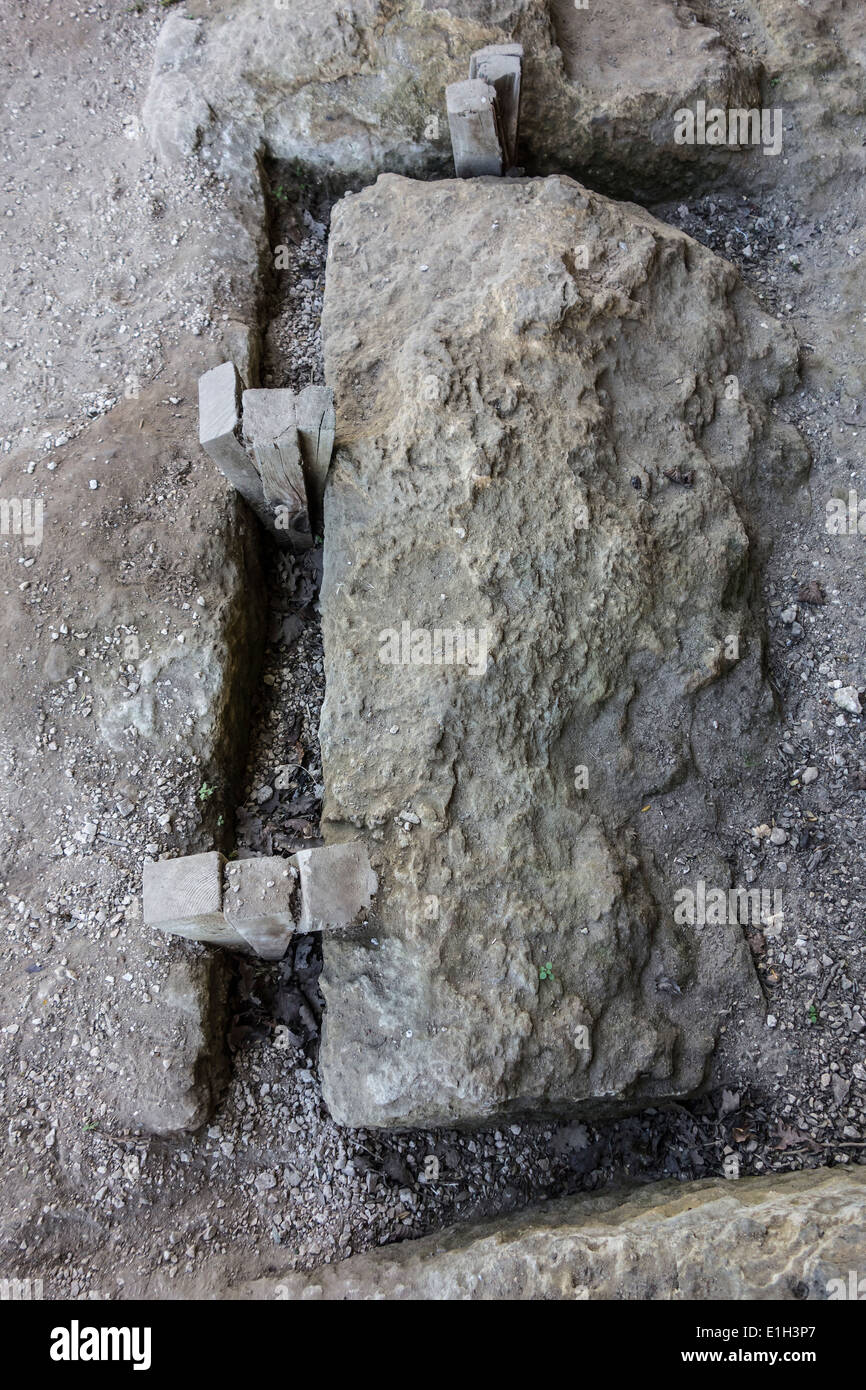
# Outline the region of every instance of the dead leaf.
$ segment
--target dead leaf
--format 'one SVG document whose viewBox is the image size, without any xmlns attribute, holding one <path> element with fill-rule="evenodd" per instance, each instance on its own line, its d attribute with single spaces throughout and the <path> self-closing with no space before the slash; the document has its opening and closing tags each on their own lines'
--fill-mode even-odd
<svg viewBox="0 0 866 1390">
<path fill-rule="evenodd" d="M 821 1151 L 821 1145 L 812 1139 L 808 1134 L 781 1123 L 775 1136 L 780 1142 L 774 1146 L 776 1151 L 804 1147 L 813 1152 Z"/>
<path fill-rule="evenodd" d="M 822 585 L 816 580 L 811 580 L 802 584 L 798 591 L 797 597 L 799 602 L 812 605 L 822 605 L 826 603 L 826 598 Z"/>
</svg>

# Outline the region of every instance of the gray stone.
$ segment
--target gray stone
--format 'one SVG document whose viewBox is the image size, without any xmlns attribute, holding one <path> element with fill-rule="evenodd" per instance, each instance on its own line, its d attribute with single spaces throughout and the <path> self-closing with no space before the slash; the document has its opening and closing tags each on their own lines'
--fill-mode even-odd
<svg viewBox="0 0 866 1390">
<path fill-rule="evenodd" d="M 766 314 L 726 261 L 635 207 L 611 202 L 567 178 L 415 182 L 387 174 L 333 209 L 323 320 L 326 383 L 334 390 L 341 439 L 328 477 L 322 611 L 327 686 L 321 722 L 325 841 L 360 837 L 380 875 L 373 943 L 353 934 L 327 934 L 323 941 L 326 1008 L 320 1061 L 325 1099 L 336 1121 L 351 1125 L 444 1126 L 533 1111 L 596 1117 L 695 1092 L 708 1078 L 720 1025 L 736 1000 L 738 1028 L 759 1039 L 763 1004 L 740 927 L 677 925 L 678 855 L 688 853 L 692 879 L 729 887 L 731 874 L 718 849 L 716 820 L 740 784 L 743 757 L 761 749 L 774 706 L 762 672 L 762 618 L 754 610 L 749 539 L 738 506 L 779 508 L 800 482 L 807 456 L 799 436 L 771 415 L 770 400 L 797 380 L 794 336 Z M 725 399 L 729 375 L 738 376 L 739 399 Z"/>
<path fill-rule="evenodd" d="M 143 869 L 143 917 L 145 926 L 193 940 L 228 946 L 244 946 L 244 940 L 227 922 L 223 913 L 223 855 L 214 851 L 200 854 L 145 862 Z"/>
<path fill-rule="evenodd" d="M 479 79 L 493 86 L 496 91 L 503 142 L 504 164 L 507 169 L 517 163 L 521 76 L 523 49 L 521 44 L 489 45 L 471 55 L 469 75 L 471 79 Z"/>
<path fill-rule="evenodd" d="M 266 523 L 270 520 L 264 497 L 261 480 L 254 464 L 240 441 L 240 424 L 241 380 L 233 363 L 225 362 L 203 374 L 199 379 L 199 436 L 201 445 L 236 490 L 243 496 Z"/>
<path fill-rule="evenodd" d="M 166 162 L 188 158 L 196 152 L 204 133 L 211 125 L 214 113 L 202 93 L 194 75 L 199 55 L 197 49 L 202 36 L 200 22 L 177 15 L 170 15 L 161 29 L 154 51 L 152 75 L 143 110 L 143 119 L 156 153 Z"/>
<path fill-rule="evenodd" d="M 424 177 L 451 172 L 451 155 L 445 88 L 466 78 L 472 54 L 485 46 L 520 44 L 524 49 L 520 123 L 522 159 L 537 173 L 586 171 L 610 191 L 647 200 L 697 175 L 703 188 L 715 171 L 748 163 L 749 177 L 758 180 L 776 161 L 719 147 L 674 144 L 674 113 L 703 99 L 709 108 L 760 107 L 760 63 L 746 54 L 733 52 L 687 3 L 659 0 L 624 7 L 620 0 L 592 0 L 587 10 L 576 10 L 571 0 L 465 0 L 447 5 L 405 0 L 365 0 L 347 25 L 340 0 L 317 0 L 317 4 L 262 5 L 260 0 L 238 0 L 206 18 L 195 35 L 177 15 L 169 17 L 158 46 L 144 115 L 149 139 L 163 158 L 181 159 L 200 151 L 223 178 L 248 182 L 265 147 L 278 159 L 297 161 L 325 178 L 335 173 L 368 182 L 385 168 Z"/>
<path fill-rule="evenodd" d="M 253 389 L 242 392 L 242 421 L 243 439 L 253 457 L 260 476 L 266 502 L 270 508 L 286 507 L 291 515 L 306 510 L 306 494 L 298 441 L 294 393 L 287 389 Z"/>
<path fill-rule="evenodd" d="M 833 691 L 833 700 L 840 708 L 850 713 L 859 715 L 862 711 L 858 690 L 852 686 L 845 686 Z"/>
<path fill-rule="evenodd" d="M 163 1136 L 193 1132 L 208 1120 L 224 1086 L 228 1072 L 225 1048 L 228 976 L 218 952 L 185 958 L 171 966 L 167 981 L 158 995 L 154 994 L 140 1020 L 137 1044 L 128 1048 L 128 1075 L 119 1087 L 114 1106 L 118 1122 Z"/>
<path fill-rule="evenodd" d="M 350 925 L 369 910 L 378 885 L 366 848 L 357 841 L 298 851 L 294 858 L 300 874 L 301 902 L 300 932 L 310 932 Z"/>
<path fill-rule="evenodd" d="M 317 531 L 321 528 L 324 490 L 334 445 L 336 421 L 332 392 L 325 386 L 310 385 L 297 394 L 295 403 L 298 437 L 302 457 L 312 530 Z"/>
<path fill-rule="evenodd" d="M 223 910 L 227 924 L 263 959 L 276 960 L 283 958 L 295 928 L 295 913 L 292 906 L 298 879 L 298 870 L 289 859 L 272 855 L 229 862 L 225 867 Z"/>
<path fill-rule="evenodd" d="M 468 178 L 489 175 L 500 176 L 503 172 L 503 142 L 495 87 L 483 81 L 471 79 L 446 86 L 446 102 L 452 143 L 455 172 L 459 178 Z"/>
<path fill-rule="evenodd" d="M 624 1194 L 622 1190 L 557 1200 L 492 1221 L 454 1227 L 417 1240 L 407 1240 L 302 1273 L 289 1270 L 221 1292 L 219 1297 L 272 1299 L 275 1282 L 290 1300 L 696 1300 L 843 1300 L 854 1296 L 850 1271 L 861 1273 L 866 1265 L 866 1228 L 863 1221 L 866 1169 L 836 1167 L 738 1180 L 711 1179 L 688 1183 L 653 1183 Z"/>
</svg>

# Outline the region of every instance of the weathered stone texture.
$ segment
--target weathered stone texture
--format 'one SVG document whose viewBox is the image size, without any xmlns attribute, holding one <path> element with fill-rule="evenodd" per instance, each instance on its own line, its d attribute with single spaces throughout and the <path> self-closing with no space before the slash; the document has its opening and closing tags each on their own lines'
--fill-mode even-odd
<svg viewBox="0 0 866 1390">
<path fill-rule="evenodd" d="M 862 1272 L 866 1259 L 863 1206 L 866 1195 L 866 1168 L 823 1169 L 731 1182 L 717 1179 L 685 1184 L 652 1184 L 636 1191 L 568 1198 L 494 1222 L 453 1228 L 419 1240 L 403 1242 L 302 1274 L 290 1272 L 234 1288 L 220 1296 L 272 1298 L 275 1281 L 288 1299 L 433 1300 L 526 1300 L 551 1299 L 808 1301 L 850 1297 L 850 1270 Z"/>
<path fill-rule="evenodd" d="M 539 1109 L 603 1114 L 698 1088 L 727 1010 L 753 1014 L 759 995 L 740 927 L 676 927 L 672 914 L 678 849 L 689 848 L 691 873 L 727 887 L 727 868 L 696 843 L 716 786 L 735 785 L 744 750 L 772 707 L 761 673 L 761 631 L 752 609 L 751 547 L 737 499 L 781 476 L 793 480 L 803 454 L 797 438 L 774 423 L 767 400 L 796 374 L 792 335 L 765 315 L 729 264 L 636 208 L 610 202 L 568 179 L 414 182 L 390 174 L 334 209 L 323 322 L 327 382 L 334 389 L 340 434 L 325 496 L 326 547 L 322 599 L 327 687 L 321 726 L 327 839 L 362 831 L 380 878 L 379 920 L 363 935 L 325 940 L 323 1090 L 335 1118 L 354 1125 L 443 1125 Z M 413 631 L 458 630 L 482 643 L 487 659 L 440 666 L 383 661 L 405 621 Z M 651 823 L 664 830 L 663 844 L 646 837 Z M 739 398 L 725 396 L 734 375 Z"/>
<path fill-rule="evenodd" d="M 172 965 L 164 988 L 146 1009 L 138 1012 L 135 1030 L 127 1042 L 135 1051 L 134 1076 L 114 1099 L 119 1122 L 160 1135 L 188 1133 L 199 1129 L 211 1115 L 228 1076 L 225 1042 L 228 976 L 219 954 L 211 952 L 200 956 L 189 955 Z"/>
<path fill-rule="evenodd" d="M 645 192 L 682 184 L 693 170 L 703 179 L 708 169 L 750 156 L 673 144 L 673 113 L 701 98 L 710 106 L 760 106 L 759 70 L 749 57 L 732 53 L 687 5 L 659 0 L 624 7 L 620 0 L 593 0 L 586 10 L 576 10 L 571 0 L 452 0 L 449 4 L 399 0 L 358 0 L 348 9 L 338 0 L 311 0 L 278 8 L 269 0 L 245 0 L 204 21 L 170 15 L 159 38 L 144 116 L 150 139 L 161 158 L 176 159 L 200 153 L 226 176 L 250 177 L 257 152 L 267 147 L 277 158 L 300 161 L 323 175 L 368 179 L 385 170 L 416 174 L 450 172 L 452 167 L 445 88 L 467 78 L 472 54 L 493 45 L 521 44 L 524 50 L 518 161 L 531 172 L 581 171 L 605 188 Z"/>
</svg>

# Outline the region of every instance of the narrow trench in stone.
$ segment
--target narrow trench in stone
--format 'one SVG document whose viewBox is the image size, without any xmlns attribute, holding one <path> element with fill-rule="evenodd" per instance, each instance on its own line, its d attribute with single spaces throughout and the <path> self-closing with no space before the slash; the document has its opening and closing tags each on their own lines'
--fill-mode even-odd
<svg viewBox="0 0 866 1390">
<path fill-rule="evenodd" d="M 320 821 L 323 790 L 318 731 L 324 688 L 322 637 L 318 600 L 322 569 L 322 535 L 314 535 L 312 549 L 298 554 L 282 548 L 262 531 L 262 555 L 268 603 L 262 683 L 253 716 L 244 799 L 236 812 L 236 856 L 293 854 L 296 850 L 321 844 Z M 268 190 L 269 240 L 274 250 L 263 315 L 261 386 L 299 390 L 324 381 L 320 327 L 331 197 L 326 190 L 314 187 L 301 167 L 270 162 L 264 171 Z M 322 965 L 321 939 L 314 934 L 295 936 L 285 957 L 277 964 L 241 962 L 236 971 L 230 1041 L 235 1047 L 244 1037 L 269 1037 L 277 1026 L 288 1028 L 287 1043 L 315 1055 L 323 1004 L 317 981 Z"/>
<path fill-rule="evenodd" d="M 614 1121 L 561 1121 L 545 1118 L 499 1128 L 401 1132 L 351 1131 L 333 1124 L 318 1097 L 309 1139 L 317 1154 L 334 1151 L 356 1172 L 372 1196 L 380 1183 L 400 1194 L 397 1215 L 373 1223 L 363 1244 L 398 1238 L 401 1230 L 415 1235 L 461 1221 L 512 1211 L 540 1199 L 608 1188 L 622 1181 L 649 1182 L 662 1177 L 697 1180 L 716 1170 L 725 1141 L 714 1102 L 709 1096 L 661 1110 L 651 1109 Z M 269 609 L 263 680 L 252 729 L 244 801 L 237 811 L 237 855 L 286 854 L 320 842 L 322 772 L 318 730 L 324 687 L 322 639 L 318 599 L 322 560 L 322 536 L 305 555 L 291 555 L 264 540 Z M 320 326 L 330 208 L 349 189 L 319 186 L 302 168 L 271 163 L 267 168 L 273 269 L 267 297 L 261 382 L 264 387 L 299 389 L 324 382 Z M 229 1043 L 239 1062 L 251 1046 L 273 1043 L 277 1030 L 287 1029 L 286 1075 L 316 1064 L 323 1002 L 318 983 L 322 962 L 320 937 L 298 936 L 282 962 L 242 961 L 237 967 Z M 440 1176 L 435 1186 L 418 1185 L 418 1175 L 433 1158 Z M 658 213 L 671 222 L 678 221 L 676 202 Z M 734 195 L 729 199 L 732 224 L 738 215 Z M 486 1178 L 480 1186 L 475 1175 L 480 1161 Z M 688 229 L 702 240 L 696 218 Z"/>
</svg>

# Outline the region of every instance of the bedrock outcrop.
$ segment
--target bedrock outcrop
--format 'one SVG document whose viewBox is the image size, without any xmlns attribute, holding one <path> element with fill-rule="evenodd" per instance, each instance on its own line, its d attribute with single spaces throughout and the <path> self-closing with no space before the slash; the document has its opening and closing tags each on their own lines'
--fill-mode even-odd
<svg viewBox="0 0 866 1390">
<path fill-rule="evenodd" d="M 605 189 L 647 198 L 665 188 L 679 188 L 724 166 L 761 157 L 753 153 L 674 143 L 674 113 L 703 99 L 709 107 L 759 107 L 760 69 L 751 57 L 734 51 L 688 5 L 659 0 L 624 7 L 618 0 L 595 0 L 583 10 L 568 0 L 357 0 L 307 0 L 302 4 L 255 0 L 219 7 L 192 2 L 189 15 L 171 14 L 160 34 L 143 114 L 150 139 L 161 158 L 172 160 L 198 153 L 225 177 L 250 181 L 257 151 L 299 163 L 317 175 L 368 181 L 387 170 L 416 175 L 453 171 L 444 87 L 468 76 L 471 52 L 491 43 L 520 42 L 525 51 L 519 161 L 531 173 L 578 172 Z"/>
<path fill-rule="evenodd" d="M 862 1212 L 866 1168 L 813 1170 L 733 1182 L 717 1179 L 688 1184 L 656 1183 L 632 1192 L 585 1195 L 556 1201 L 500 1220 L 447 1230 L 418 1240 L 407 1241 L 302 1274 L 292 1272 L 237 1287 L 227 1296 L 273 1298 L 275 1282 L 285 1299 L 510 1300 L 542 1299 L 842 1301 L 857 1297 L 857 1271 L 864 1267 Z"/>
</svg>

